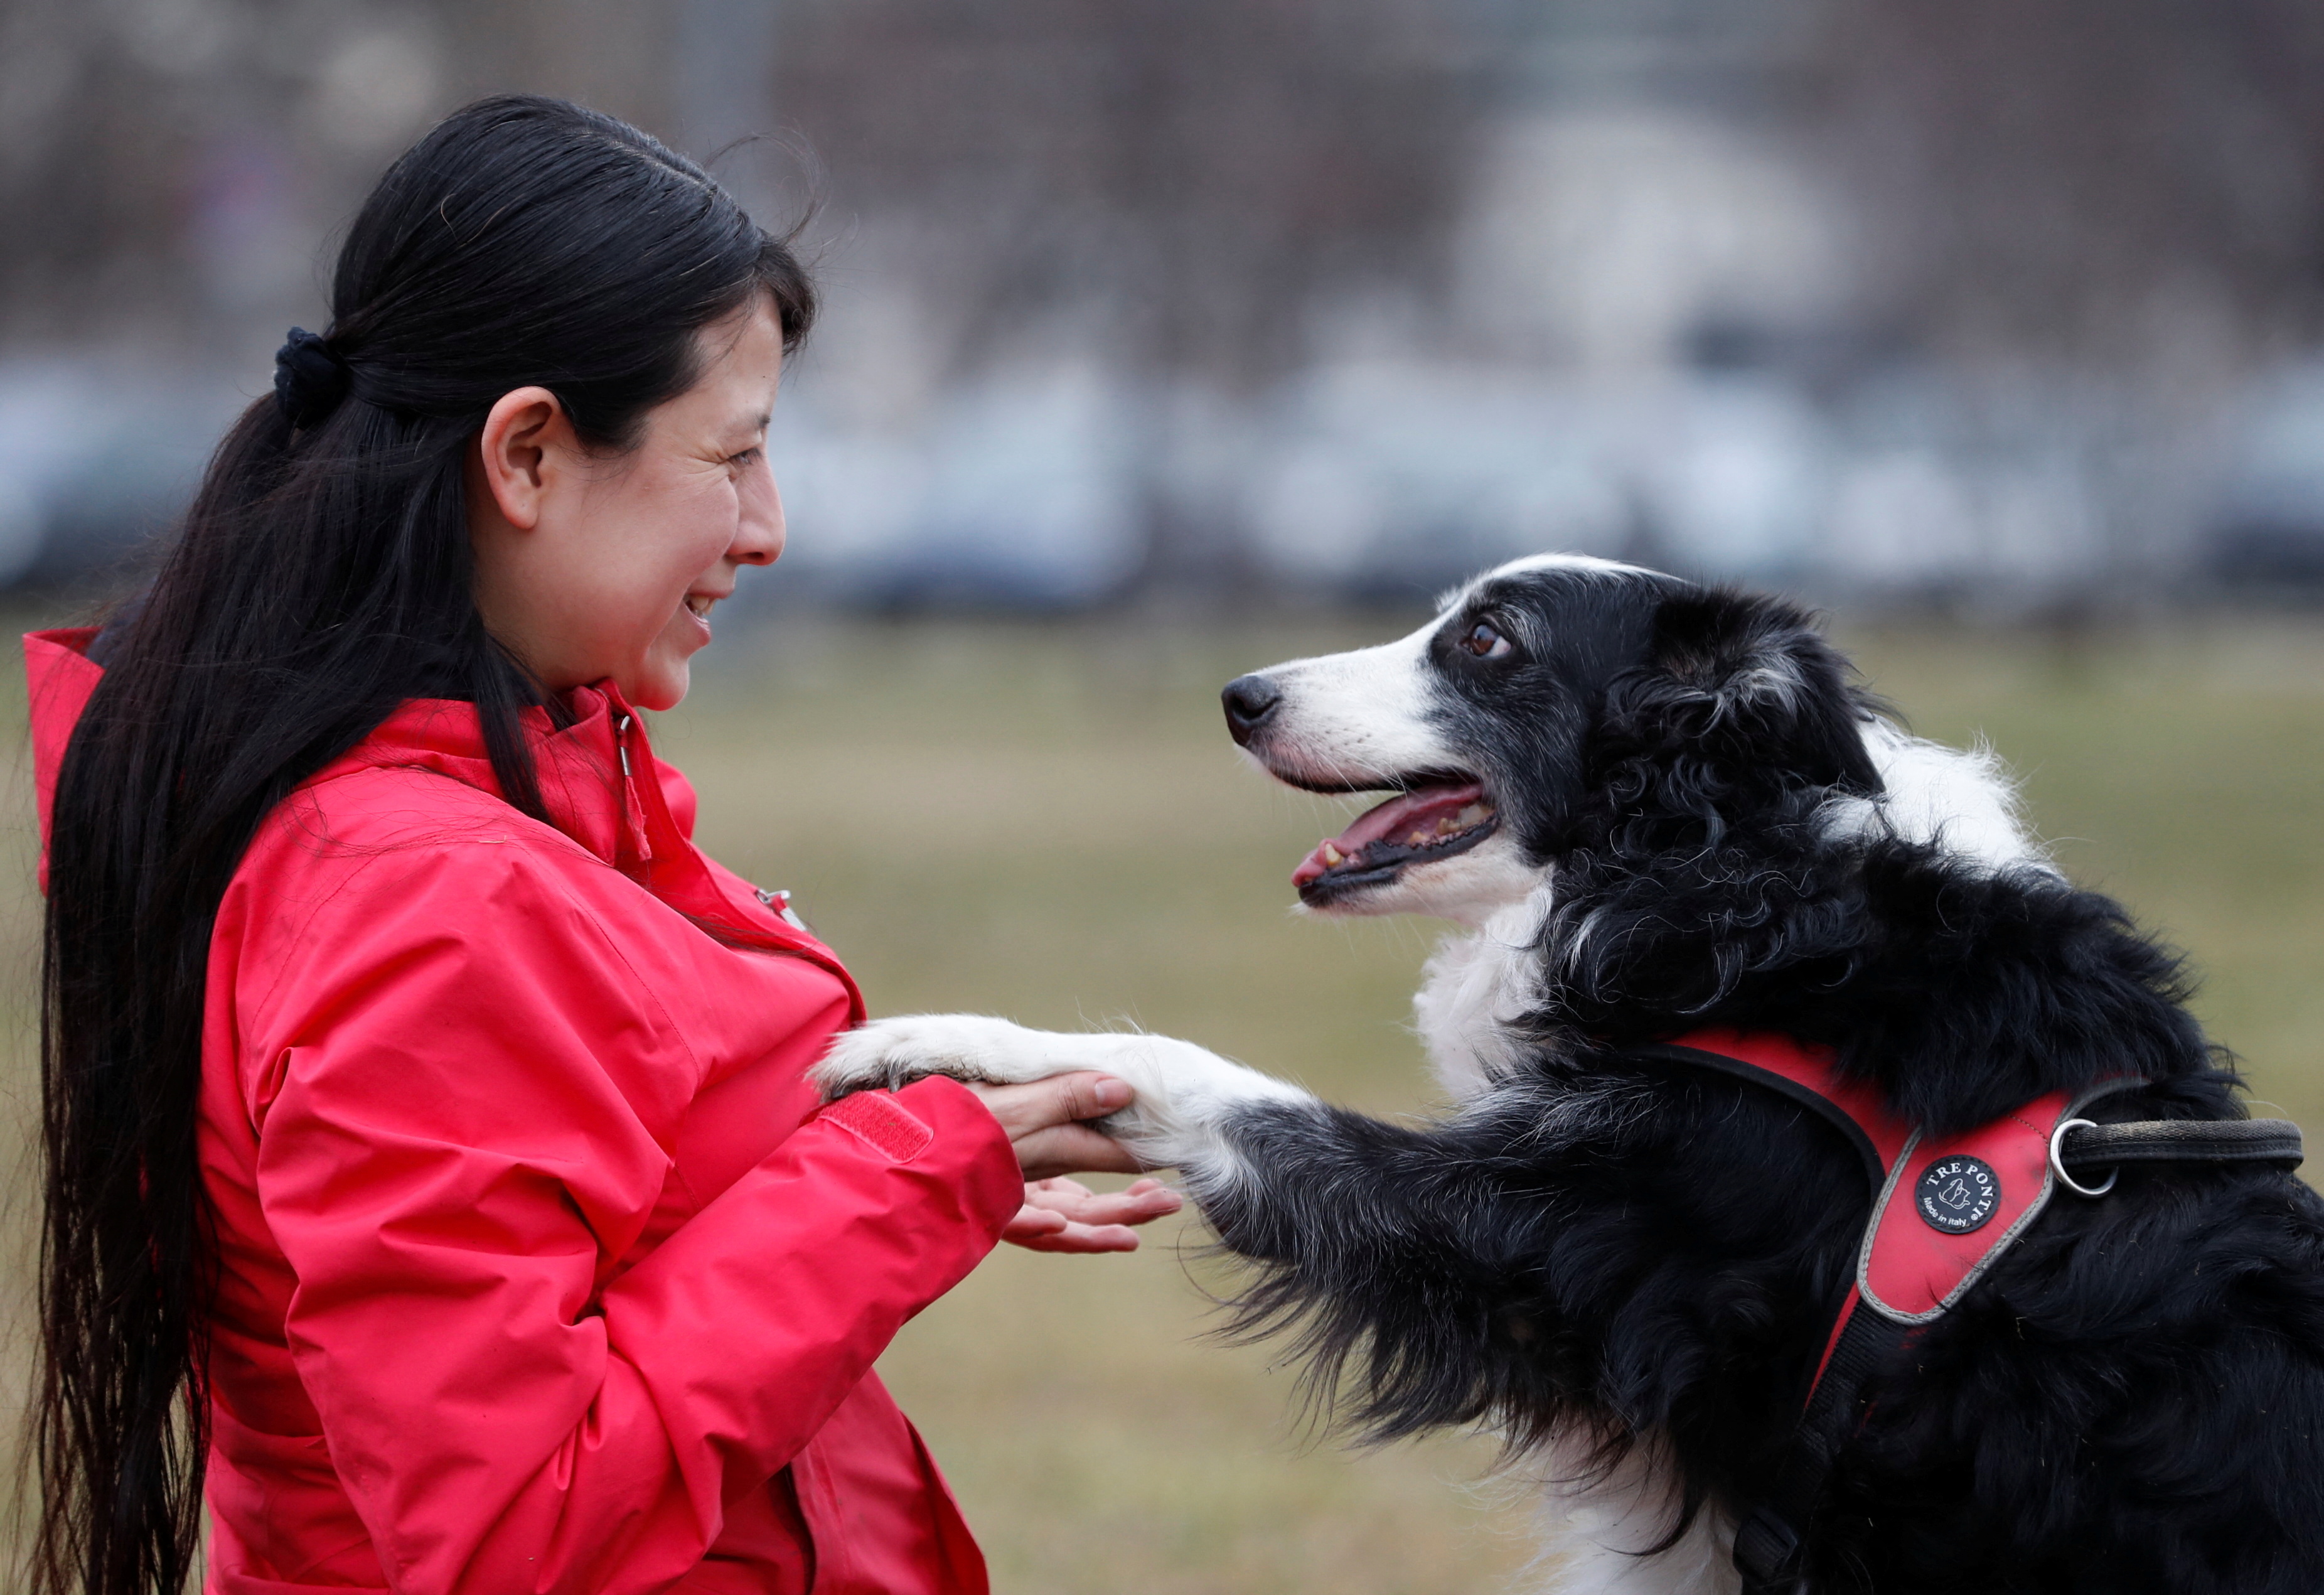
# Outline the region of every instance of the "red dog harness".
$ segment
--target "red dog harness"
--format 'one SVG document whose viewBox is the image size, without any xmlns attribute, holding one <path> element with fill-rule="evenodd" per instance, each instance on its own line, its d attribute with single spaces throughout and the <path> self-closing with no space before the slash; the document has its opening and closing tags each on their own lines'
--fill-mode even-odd
<svg viewBox="0 0 2324 1595">
<path fill-rule="evenodd" d="M 1832 1052 L 1775 1035 L 1709 1030 L 1690 1033 L 1659 1052 L 1692 1054 L 1692 1063 L 1759 1080 L 1823 1114 L 1854 1140 L 1878 1193 L 1858 1258 L 1856 1280 L 1834 1325 L 1824 1362 L 1860 1306 L 1904 1326 L 1922 1325 L 1941 1315 L 1998 1259 L 2045 1207 L 2061 1171 L 2052 1166 L 2052 1144 L 2089 1102 L 2145 1082 L 2123 1076 L 2075 1094 L 2050 1093 L 1997 1120 L 1954 1136 L 1932 1139 L 1892 1112 L 1877 1089 L 1838 1074 Z"/>
<path fill-rule="evenodd" d="M 1858 1152 L 1876 1195 L 1858 1254 L 1853 1284 L 1840 1309 L 1804 1403 L 1802 1419 L 1766 1503 L 1738 1525 L 1734 1557 L 1750 1591 L 1804 1591 L 1802 1534 L 1823 1489 L 1838 1450 L 1861 1421 L 1860 1391 L 1887 1355 L 1959 1302 L 2037 1219 L 2060 1184 L 2083 1197 L 2100 1197 L 2113 1187 L 2114 1175 L 2095 1187 L 2076 1181 L 2070 1166 L 2139 1160 L 2262 1161 L 2296 1167 L 2301 1159 L 2299 1129 L 2282 1120 L 2164 1121 L 2100 1127 L 2078 1115 L 2105 1095 L 2149 1083 L 2133 1075 L 2104 1080 L 2077 1093 L 2052 1092 L 1982 1126 L 1935 1139 L 1893 1114 L 1877 1089 L 1839 1074 L 1832 1051 L 1776 1035 L 1702 1029 L 1640 1052 L 1753 1080 L 1814 1111 L 1840 1129 Z"/>
</svg>

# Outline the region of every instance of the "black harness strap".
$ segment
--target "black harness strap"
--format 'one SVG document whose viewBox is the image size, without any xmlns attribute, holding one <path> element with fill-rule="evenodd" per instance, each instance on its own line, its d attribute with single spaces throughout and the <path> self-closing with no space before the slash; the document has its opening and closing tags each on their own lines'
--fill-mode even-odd
<svg viewBox="0 0 2324 1595">
<path fill-rule="evenodd" d="M 1813 1534 L 1824 1494 L 1840 1450 L 1865 1419 L 1863 1391 L 1871 1378 L 1914 1332 L 1861 1307 L 1851 1296 L 1847 1317 L 1762 1503 L 1738 1524 L 1732 1557 L 1743 1578 L 1744 1595 L 1805 1595 L 1811 1588 L 1803 1570 L 1807 1537 Z"/>
<path fill-rule="evenodd" d="M 2077 1123 L 2065 1133 L 2060 1148 L 2060 1163 L 2071 1173 L 2094 1173 L 2127 1162 L 2184 1161 L 2269 1163 L 2288 1170 L 2299 1168 L 2304 1157 L 2302 1133 L 2295 1123 L 2280 1120 L 2153 1120 L 2102 1125 Z"/>
</svg>

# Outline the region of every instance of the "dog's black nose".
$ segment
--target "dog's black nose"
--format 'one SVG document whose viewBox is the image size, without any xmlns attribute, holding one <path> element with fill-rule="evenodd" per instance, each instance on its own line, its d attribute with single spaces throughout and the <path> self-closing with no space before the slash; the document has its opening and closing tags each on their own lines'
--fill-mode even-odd
<svg viewBox="0 0 2324 1595">
<path fill-rule="evenodd" d="M 1247 743 L 1276 709 L 1282 697 L 1281 688 L 1264 676 L 1246 675 L 1231 681 L 1222 690 L 1222 696 L 1231 733 L 1240 746 Z"/>
</svg>

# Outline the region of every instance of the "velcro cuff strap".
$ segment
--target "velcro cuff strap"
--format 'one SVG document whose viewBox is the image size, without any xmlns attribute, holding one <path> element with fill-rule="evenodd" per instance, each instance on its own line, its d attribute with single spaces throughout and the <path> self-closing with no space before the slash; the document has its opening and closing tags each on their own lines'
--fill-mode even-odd
<svg viewBox="0 0 2324 1595">
<path fill-rule="evenodd" d="M 863 1091 L 844 1097 L 824 1108 L 818 1117 L 837 1125 L 886 1155 L 890 1160 L 900 1163 L 910 1161 L 931 1146 L 936 1135 L 930 1127 L 885 1092 Z"/>
</svg>

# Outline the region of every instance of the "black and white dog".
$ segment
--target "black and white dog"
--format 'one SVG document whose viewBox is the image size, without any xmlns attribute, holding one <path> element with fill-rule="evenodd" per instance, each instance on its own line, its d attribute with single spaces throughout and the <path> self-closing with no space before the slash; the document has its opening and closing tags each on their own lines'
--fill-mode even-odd
<svg viewBox="0 0 2324 1595">
<path fill-rule="evenodd" d="M 1856 1157 L 1825 1120 L 1755 1083 L 1655 1062 L 1649 1043 L 1704 1026 L 1783 1034 L 1836 1049 L 1840 1068 L 1934 1134 L 1986 1122 L 2041 1094 L 2128 1072 L 2146 1083 L 2104 1103 L 2101 1119 L 2230 1119 L 2244 1111 L 2184 1003 L 2181 972 L 2109 899 L 2073 888 L 2028 841 L 1994 763 L 1907 737 L 1849 684 L 1847 666 L 1794 607 L 1602 561 L 1549 557 L 1489 573 L 1404 641 L 1242 677 L 1224 695 L 1234 737 L 1275 778 L 1311 791 L 1394 793 L 1299 866 L 1300 899 L 1321 914 L 1434 914 L 1467 927 L 1434 957 L 1416 1007 L 1424 1037 L 1457 1108 L 1418 1129 L 1356 1116 L 1185 1042 L 1145 1036 L 1048 1034 L 972 1016 L 891 1019 L 842 1037 L 820 1075 L 833 1094 L 933 1073 L 1004 1082 L 1102 1067 L 1139 1090 L 1116 1128 L 1154 1166 L 1176 1166 L 1222 1242 L 1255 1267 L 1244 1327 L 1289 1330 L 1371 1434 L 1489 1424 L 1547 1474 L 1558 1588 L 1602 1591 L 1733 1590 L 1732 1525 L 1764 1498 L 1851 1272 L 1868 1195 Z M 2324 1203 L 2289 1175 L 2246 1164 L 2128 1166 L 2105 1200 L 2053 1203 L 2000 1264 L 1868 1385 L 1869 1413 L 1839 1456 L 1809 1559 L 1817 1591 L 2313 1591 L 2324 1590 Z"/>
</svg>

